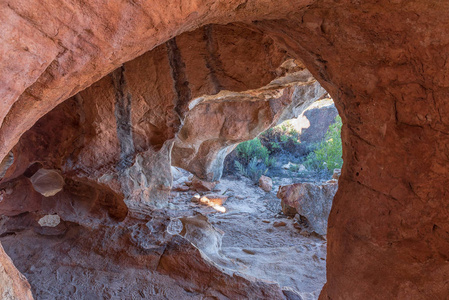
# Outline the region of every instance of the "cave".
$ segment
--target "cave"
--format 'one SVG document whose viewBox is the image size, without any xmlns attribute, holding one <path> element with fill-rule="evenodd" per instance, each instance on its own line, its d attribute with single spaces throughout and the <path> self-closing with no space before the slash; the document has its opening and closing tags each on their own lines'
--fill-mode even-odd
<svg viewBox="0 0 449 300">
<path fill-rule="evenodd" d="M 60 282 L 70 282 L 69 268 L 77 269 L 88 283 L 90 277 L 100 276 L 103 263 L 119 277 L 103 276 L 102 288 L 83 297 L 95 297 L 99 292 L 112 299 L 113 284 L 128 277 L 127 271 L 120 272 L 120 264 L 133 265 L 143 284 L 152 283 L 152 296 L 164 291 L 166 298 L 194 299 L 201 295 L 212 298 L 284 299 L 286 295 L 275 285 L 221 272 L 207 261 L 185 238 L 166 236 L 166 228 L 172 226 L 170 213 L 163 209 L 172 184 L 171 164 L 187 169 L 205 182 L 220 179 L 223 159 L 238 142 L 249 139 L 283 119 L 298 106 L 293 100 L 299 95 L 315 99 L 328 92 L 333 99 L 343 122 L 342 133 L 344 163 L 329 219 L 326 282 L 319 299 L 445 299 L 449 295 L 447 255 L 449 249 L 447 193 L 449 131 L 445 113 L 449 106 L 444 101 L 448 94 L 447 57 L 449 24 L 446 19 L 449 4 L 442 1 L 379 1 L 375 2 L 311 0 L 273 1 L 258 0 L 152 1 L 50 1 L 5 1 L 1 10 L 0 139 L 0 211 L 2 215 L 2 242 L 20 235 L 24 237 L 10 256 L 23 257 L 30 248 L 43 246 L 36 236 L 45 236 L 49 247 L 55 247 L 61 235 L 70 243 L 59 249 L 59 256 L 45 258 L 45 250 L 27 272 L 49 268 Z M 0 291 L 5 299 L 30 299 L 32 288 L 2 251 L 1 262 L 4 269 Z M 72 247 L 98 268 L 90 271 L 73 264 Z M 75 285 L 65 288 L 66 296 L 79 295 Z M 148 299 L 149 291 L 134 290 L 135 295 Z M 287 60 L 295 62 L 292 71 L 289 66 L 280 67 Z M 47 297 L 57 297 L 58 290 L 49 290 Z M 41 281 L 49 274 L 41 273 Z"/>
</svg>

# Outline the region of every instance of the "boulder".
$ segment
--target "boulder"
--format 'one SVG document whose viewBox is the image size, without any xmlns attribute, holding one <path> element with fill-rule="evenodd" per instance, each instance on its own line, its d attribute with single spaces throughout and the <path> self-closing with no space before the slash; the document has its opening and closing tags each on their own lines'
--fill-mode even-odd
<svg viewBox="0 0 449 300">
<path fill-rule="evenodd" d="M 263 190 L 267 192 L 270 192 L 272 190 L 273 182 L 271 178 L 264 175 L 262 175 L 259 179 L 259 187 Z"/>
<path fill-rule="evenodd" d="M 335 117 L 339 114 L 332 100 L 330 98 L 325 100 L 317 101 L 304 111 L 302 115 L 297 120 L 300 133 L 300 139 L 301 143 L 319 143 L 323 141 L 328 130 L 329 126 L 335 122 Z"/>
<path fill-rule="evenodd" d="M 46 215 L 39 219 L 38 224 L 43 227 L 55 227 L 59 225 L 61 221 L 60 217 L 56 214 L 54 215 Z"/>
<path fill-rule="evenodd" d="M 307 223 L 312 230 L 321 235 L 326 235 L 329 214 L 331 209 L 333 199 L 338 187 L 336 181 L 331 183 L 318 184 L 310 183 L 298 183 L 280 187 L 276 197 L 281 198 L 281 204 L 284 215 L 295 216 L 296 213 L 307 219 Z"/>
</svg>

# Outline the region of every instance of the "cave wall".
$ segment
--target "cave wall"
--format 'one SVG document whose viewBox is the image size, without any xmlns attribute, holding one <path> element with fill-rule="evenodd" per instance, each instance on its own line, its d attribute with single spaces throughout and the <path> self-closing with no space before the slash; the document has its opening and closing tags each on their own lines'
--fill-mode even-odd
<svg viewBox="0 0 449 300">
<path fill-rule="evenodd" d="M 267 33 L 287 50 L 289 54 L 300 59 L 333 97 L 343 121 L 344 165 L 329 222 L 328 236 L 327 283 L 321 295 L 321 299 L 444 299 L 449 293 L 447 283 L 449 269 L 447 265 L 448 241 L 448 142 L 447 100 L 449 83 L 446 65 L 449 41 L 448 4 L 443 1 L 383 1 L 371 2 L 351 1 L 211 1 L 127 2 L 116 3 L 91 0 L 86 7 L 64 1 L 29 2 L 21 1 L 2 3 L 2 51 L 1 96 L 0 157 L 4 157 L 18 141 L 19 137 L 42 116 L 64 100 L 97 81 L 123 63 L 183 32 L 210 23 L 242 22 L 253 29 Z"/>
<path fill-rule="evenodd" d="M 157 208 L 163 206 L 171 188 L 171 152 L 176 135 L 185 122 L 190 102 L 201 96 L 213 95 L 223 90 L 244 91 L 266 85 L 279 76 L 285 74 L 285 68 L 278 68 L 288 57 L 285 50 L 281 49 L 267 36 L 240 26 L 208 25 L 195 31 L 183 34 L 123 65 L 89 87 L 64 102 L 43 117 L 28 131 L 21 138 L 12 151 L 13 163 L 4 164 L 8 167 L 0 181 L 0 188 L 15 191 L 4 196 L 5 200 L 0 206 L 0 211 L 8 215 L 34 211 L 49 201 L 34 191 L 26 178 L 30 177 L 40 168 L 60 171 L 66 182 L 64 193 L 70 190 L 74 182 L 97 191 L 94 195 L 111 194 L 112 203 L 142 201 Z M 292 103 L 295 86 L 288 92 L 281 92 L 285 85 L 293 85 L 289 80 L 284 85 L 280 84 L 259 93 L 266 111 L 265 116 L 258 118 L 257 108 L 249 116 L 250 122 L 266 122 L 265 127 L 272 125 Z M 229 118 L 240 108 L 229 105 Z M 314 79 L 311 83 L 314 89 L 325 92 Z M 299 78 L 311 79 L 310 74 L 306 69 Z M 56 195 L 55 201 L 68 202 L 62 195 Z M 249 106 L 253 102 L 248 96 L 243 98 Z M 254 59 L 254 64 L 244 66 L 248 59 Z M 270 102 L 268 98 L 276 94 L 277 100 Z M 256 128 L 254 134 L 261 132 L 264 128 Z M 92 202 L 98 202 L 97 196 L 92 196 Z M 26 204 L 14 199 L 26 199 Z M 226 105 L 226 97 L 220 96 Z M 210 129 L 220 131 L 220 127 Z M 303 67 L 295 67 L 301 71 Z"/>
<path fill-rule="evenodd" d="M 445 63 L 447 55 L 449 23 L 442 19 L 442 12 L 448 9 L 447 3 L 437 2 L 399 2 L 382 4 L 382 8 L 372 4 L 365 4 L 345 11 L 342 6 L 336 5 L 333 10 L 316 7 L 292 21 L 271 22 L 259 25 L 282 41 L 291 38 L 285 47 L 299 55 L 333 97 L 343 121 L 342 135 L 344 164 L 338 190 L 329 219 L 327 273 L 328 282 L 321 296 L 322 299 L 414 299 L 445 299 L 449 291 L 446 281 L 449 271 L 446 262 L 446 254 L 449 246 L 447 236 L 449 228 L 446 220 L 449 213 L 447 199 L 448 124 L 446 117 L 448 89 Z M 299 30 L 293 29 L 300 19 L 304 21 L 304 27 Z"/>
</svg>

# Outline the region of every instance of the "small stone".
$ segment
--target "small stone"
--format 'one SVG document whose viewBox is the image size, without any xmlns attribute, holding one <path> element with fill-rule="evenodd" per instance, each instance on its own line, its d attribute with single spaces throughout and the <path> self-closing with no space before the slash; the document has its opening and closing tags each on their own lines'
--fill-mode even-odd
<svg viewBox="0 0 449 300">
<path fill-rule="evenodd" d="M 341 175 L 341 169 L 334 169 L 333 173 L 332 178 L 338 180 Z"/>
<path fill-rule="evenodd" d="M 299 294 L 298 292 L 288 287 L 284 287 L 282 291 L 287 300 L 303 300 L 303 299 Z"/>
<path fill-rule="evenodd" d="M 38 222 L 40 226 L 44 227 L 55 227 L 60 224 L 61 221 L 59 216 L 57 215 L 46 215 L 40 219 L 39 220 Z"/>
<path fill-rule="evenodd" d="M 167 227 L 167 232 L 172 235 L 180 234 L 183 228 L 183 224 L 182 221 L 178 218 L 174 218 L 170 220 L 170 222 Z"/>
<path fill-rule="evenodd" d="M 307 231 L 301 231 L 300 234 L 301 235 L 305 237 L 310 237 L 311 235 L 311 233 Z"/>
<path fill-rule="evenodd" d="M 294 228 L 300 231 L 302 230 L 302 228 L 300 224 L 296 223 L 294 223 L 293 226 Z"/>
<path fill-rule="evenodd" d="M 184 185 L 176 185 L 174 186 L 173 186 L 172 190 L 178 192 L 184 192 L 189 191 L 190 188 L 188 186 Z"/>
<path fill-rule="evenodd" d="M 270 223 L 270 221 L 268 220 L 262 220 L 262 222 L 266 223 Z"/>
<path fill-rule="evenodd" d="M 282 221 L 276 221 L 278 222 L 274 222 L 273 225 L 275 227 L 280 227 L 288 225 L 284 222 Z"/>
<path fill-rule="evenodd" d="M 252 255 L 256 254 L 254 253 L 256 252 L 248 249 L 242 249 L 242 251 L 248 254 Z"/>
<path fill-rule="evenodd" d="M 270 192 L 272 189 L 273 183 L 271 178 L 266 176 L 262 175 L 259 180 L 259 187 L 263 190 L 267 192 Z"/>
<path fill-rule="evenodd" d="M 282 166 L 283 169 L 289 170 L 294 164 L 293 164 L 290 162 Z"/>
<path fill-rule="evenodd" d="M 194 202 L 199 203 L 200 201 L 201 196 L 199 194 L 195 194 L 191 199 L 191 202 Z"/>
<path fill-rule="evenodd" d="M 216 182 L 210 182 L 204 181 L 195 177 L 192 180 L 192 188 L 197 191 L 205 191 L 209 192 L 213 190 L 215 188 L 216 184 Z"/>
</svg>

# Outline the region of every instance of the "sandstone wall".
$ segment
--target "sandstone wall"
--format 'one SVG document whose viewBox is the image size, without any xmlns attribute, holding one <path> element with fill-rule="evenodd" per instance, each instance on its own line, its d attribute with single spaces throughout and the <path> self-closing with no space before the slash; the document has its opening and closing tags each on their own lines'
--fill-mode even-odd
<svg viewBox="0 0 449 300">
<path fill-rule="evenodd" d="M 300 59 L 332 96 L 343 120 L 344 164 L 338 190 L 330 216 L 328 232 L 328 282 L 322 294 L 321 299 L 444 299 L 449 293 L 445 283 L 449 274 L 447 263 L 449 225 L 447 219 L 449 212 L 447 197 L 449 123 L 447 119 L 449 87 L 446 64 L 449 41 L 448 3 L 441 1 L 394 1 L 382 0 L 377 2 L 316 0 L 304 1 L 234 1 L 230 0 L 121 2 L 95 1 L 77 3 L 47 0 L 3 2 L 0 11 L 2 38 L 1 61 L 0 157 L 5 157 L 27 129 L 58 104 L 94 83 L 120 66 L 180 33 L 212 23 L 243 23 L 250 28 L 268 34 L 292 56 Z M 112 82 L 119 86 L 123 75 L 118 74 Z"/>
</svg>

